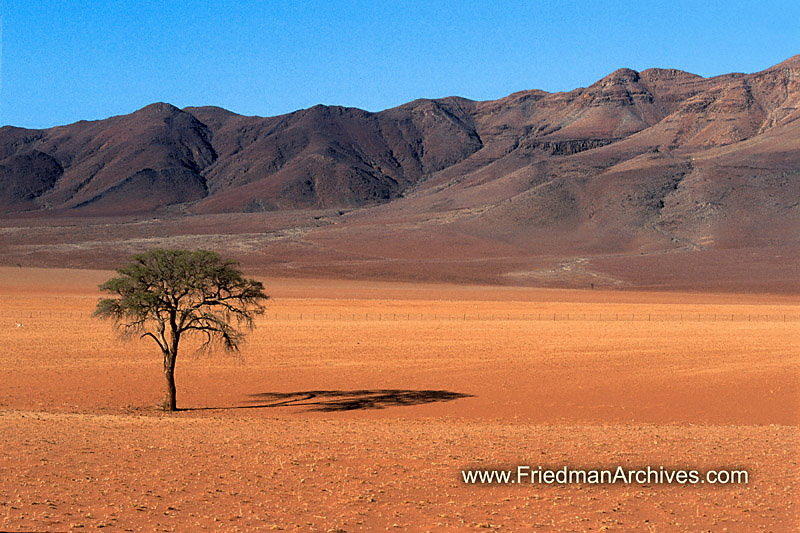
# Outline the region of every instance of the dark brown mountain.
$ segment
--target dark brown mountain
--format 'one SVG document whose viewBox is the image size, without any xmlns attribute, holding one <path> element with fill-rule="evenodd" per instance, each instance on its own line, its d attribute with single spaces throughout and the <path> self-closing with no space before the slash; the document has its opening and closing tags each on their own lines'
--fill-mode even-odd
<svg viewBox="0 0 800 533">
<path fill-rule="evenodd" d="M 197 200 L 207 196 L 205 181 L 200 172 L 218 157 L 209 142 L 209 129 L 191 115 L 167 104 L 153 104 L 129 115 L 36 131 L 5 127 L 0 130 L 0 155 L 5 157 L 0 163 L 9 171 L 4 183 L 13 183 L 13 189 L 31 191 L 22 199 L 12 195 L 0 196 L 0 204 L 8 209 L 37 207 L 41 210 L 90 208 L 92 212 L 103 211 L 118 213 L 147 211 L 161 206 Z M 34 172 L 25 161 L 36 161 L 41 170 Z M 49 158 L 49 166 L 42 161 L 44 157 Z M 31 185 L 24 183 L 26 179 L 35 182 Z"/>
<path fill-rule="evenodd" d="M 696 263 L 709 283 L 719 278 L 719 257 L 727 250 L 756 250 L 745 263 L 739 255 L 730 284 L 765 271 L 777 284 L 800 286 L 793 257 L 800 242 L 800 55 L 762 72 L 705 78 L 677 70 L 619 70 L 588 87 L 561 94 L 526 90 L 496 101 L 476 102 L 460 98 L 420 100 L 375 114 L 352 108 L 318 106 L 277 117 L 244 117 L 214 106 L 181 109 L 157 103 L 129 115 L 42 130 L 0 128 L 0 212 L 6 221 L 82 220 L 81 228 L 97 217 L 151 214 L 170 220 L 169 225 L 134 230 L 106 221 L 113 242 L 173 235 L 232 234 L 219 244 L 252 256 L 253 265 L 290 265 L 293 273 L 418 277 L 540 284 L 600 284 L 652 286 L 698 286 L 681 280 L 698 274 L 667 271 Z M 11 241 L 6 241 L 6 257 L 21 257 Z M 648 282 L 637 268 L 662 273 Z M 780 266 L 763 264 L 771 253 Z M 30 235 L 34 242 L 42 242 L 41 232 Z M 430 264 L 416 272 L 411 265 Z"/>
</svg>

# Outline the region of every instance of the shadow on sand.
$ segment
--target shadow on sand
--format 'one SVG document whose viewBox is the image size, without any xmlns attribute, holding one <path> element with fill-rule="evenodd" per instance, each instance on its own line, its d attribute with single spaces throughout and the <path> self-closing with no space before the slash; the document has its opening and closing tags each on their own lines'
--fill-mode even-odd
<svg viewBox="0 0 800 533">
<path fill-rule="evenodd" d="M 190 408 L 185 410 L 240 409 L 248 409 L 290 407 L 306 407 L 307 411 L 330 412 L 375 409 L 381 409 L 397 406 L 408 406 L 450 401 L 462 398 L 472 397 L 472 395 L 442 390 L 413 390 L 376 389 L 372 390 L 323 390 L 282 393 L 272 392 L 259 393 L 250 395 L 252 399 L 248 401 L 251 405 L 216 408 Z"/>
</svg>

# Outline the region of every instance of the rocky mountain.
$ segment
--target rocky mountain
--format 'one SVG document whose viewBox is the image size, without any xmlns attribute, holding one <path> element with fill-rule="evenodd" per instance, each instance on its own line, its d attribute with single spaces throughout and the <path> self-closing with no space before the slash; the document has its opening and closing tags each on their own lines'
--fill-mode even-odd
<svg viewBox="0 0 800 533">
<path fill-rule="evenodd" d="M 128 115 L 41 130 L 0 127 L 0 216 L 8 220 L 155 214 L 188 217 L 243 213 L 272 213 L 288 229 L 304 225 L 302 213 L 317 212 L 310 220 L 325 220 L 302 234 L 304 245 L 324 246 L 348 254 L 371 254 L 395 260 L 384 241 L 403 242 L 406 255 L 424 257 L 432 250 L 458 257 L 611 257 L 615 254 L 649 254 L 667 250 L 701 251 L 770 246 L 800 247 L 800 55 L 761 72 L 704 78 L 675 69 L 618 70 L 590 86 L 563 93 L 523 91 L 495 101 L 476 102 L 460 98 L 421 100 L 376 113 L 350 108 L 319 106 L 276 117 L 247 117 L 214 107 L 178 108 L 159 102 Z"/>
</svg>

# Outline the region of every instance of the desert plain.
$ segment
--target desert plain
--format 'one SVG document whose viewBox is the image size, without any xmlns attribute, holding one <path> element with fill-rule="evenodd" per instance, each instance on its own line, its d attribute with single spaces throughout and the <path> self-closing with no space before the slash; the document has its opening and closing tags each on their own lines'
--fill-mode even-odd
<svg viewBox="0 0 800 533">
<path fill-rule="evenodd" d="M 199 354 L 189 342 L 177 363 L 178 413 L 164 414 L 156 406 L 164 394 L 160 355 L 151 340 L 121 339 L 109 324 L 90 316 L 100 295 L 96 286 L 114 274 L 108 271 L 0 267 L 0 529 L 11 531 L 194 531 L 198 530 L 373 531 L 453 531 L 491 529 L 506 531 L 793 531 L 800 528 L 800 433 L 800 301 L 793 295 L 545 289 L 367 281 L 263 279 L 270 301 L 239 355 Z M 600 468 L 747 469 L 747 484 L 465 484 L 463 469 L 511 469 L 520 465 L 550 468 Z"/>
</svg>

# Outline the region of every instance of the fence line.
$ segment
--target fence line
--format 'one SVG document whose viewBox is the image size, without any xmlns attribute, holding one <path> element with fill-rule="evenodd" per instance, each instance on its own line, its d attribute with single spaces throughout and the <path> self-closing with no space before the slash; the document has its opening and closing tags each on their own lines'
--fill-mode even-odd
<svg viewBox="0 0 800 533">
<path fill-rule="evenodd" d="M 681 313 L 596 313 L 552 312 L 530 313 L 463 313 L 459 314 L 431 313 L 357 313 L 339 312 L 317 313 L 292 313 L 268 312 L 263 315 L 264 319 L 276 321 L 359 321 L 374 322 L 387 321 L 391 322 L 408 321 L 471 321 L 475 322 L 492 321 L 577 321 L 610 322 L 790 322 L 800 322 L 800 315 L 791 314 Z M 73 319 L 80 318 L 91 319 L 92 312 L 46 311 L 22 311 L 17 313 L 6 309 L 2 314 L 9 319 L 18 321 L 24 319 Z"/>
</svg>

